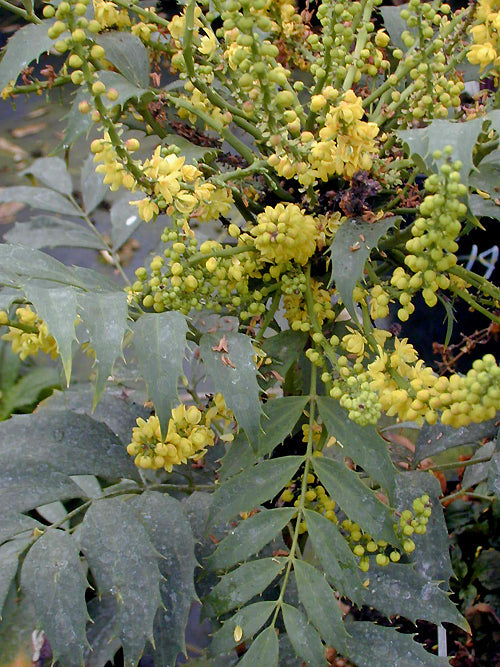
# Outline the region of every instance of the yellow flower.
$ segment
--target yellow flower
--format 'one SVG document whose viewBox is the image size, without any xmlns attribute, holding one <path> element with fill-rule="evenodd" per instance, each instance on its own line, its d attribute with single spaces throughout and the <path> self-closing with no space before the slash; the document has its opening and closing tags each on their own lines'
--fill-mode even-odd
<svg viewBox="0 0 500 667">
<path fill-rule="evenodd" d="M 159 208 L 156 202 L 146 197 L 142 200 L 129 202 L 133 205 L 137 206 L 139 215 L 145 222 L 149 222 L 154 216 L 158 215 L 159 211 Z"/>
</svg>

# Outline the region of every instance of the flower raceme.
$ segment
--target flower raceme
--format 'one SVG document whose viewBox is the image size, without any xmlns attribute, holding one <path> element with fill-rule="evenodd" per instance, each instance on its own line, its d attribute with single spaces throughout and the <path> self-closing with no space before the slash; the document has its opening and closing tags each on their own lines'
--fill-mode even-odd
<svg viewBox="0 0 500 667">
<path fill-rule="evenodd" d="M 203 412 L 195 406 L 188 406 L 181 404 L 172 410 L 165 437 L 162 437 L 159 419 L 155 414 L 146 420 L 140 418 L 136 419 L 137 424 L 132 433 L 132 441 L 127 447 L 127 451 L 134 459 L 137 466 L 146 469 L 164 469 L 168 472 L 172 472 L 173 466 L 187 463 L 188 460 L 200 461 L 209 447 L 215 445 L 215 434 L 211 425 L 221 422 L 226 430 L 233 419 L 232 414 L 228 409 L 221 394 L 215 394 L 211 406 Z M 221 440 L 232 441 L 232 433 L 228 432 L 220 435 Z"/>
</svg>

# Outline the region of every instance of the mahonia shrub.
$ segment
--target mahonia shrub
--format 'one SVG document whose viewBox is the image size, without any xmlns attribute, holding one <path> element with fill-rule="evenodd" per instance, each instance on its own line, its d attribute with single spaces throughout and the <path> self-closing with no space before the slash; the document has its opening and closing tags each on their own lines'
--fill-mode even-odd
<svg viewBox="0 0 500 667">
<path fill-rule="evenodd" d="M 447 594 L 451 568 L 434 456 L 455 445 L 454 432 L 468 443 L 495 437 L 500 399 L 500 369 L 493 353 L 481 354 L 464 372 L 427 363 L 400 328 L 408 322 L 446 312 L 448 345 L 462 303 L 484 323 L 483 342 L 498 335 L 500 290 L 490 279 L 499 247 L 463 258 L 469 233 L 481 234 L 484 219 L 500 219 L 496 180 L 500 126 L 498 80 L 500 4 L 486 0 L 456 11 L 439 0 L 387 7 L 378 0 L 313 2 L 302 10 L 288 0 L 188 0 L 172 15 L 138 0 L 64 0 L 43 5 L 1 3 L 29 23 L 11 36 L 0 64 L 0 89 L 4 101 L 66 87 L 73 99 L 60 149 L 83 137 L 90 151 L 77 195 L 65 161 L 57 156 L 37 159 L 28 169 L 33 185 L 2 188 L 0 202 L 19 201 L 48 213 L 8 232 L 0 249 L 0 319 L 4 340 L 21 359 L 45 355 L 60 360 L 68 388 L 28 415 L 16 415 L 2 424 L 0 558 L 6 573 L 0 592 L 2 655 L 18 657 L 26 632 L 62 666 L 103 665 L 122 647 L 127 666 L 151 655 L 156 665 L 174 665 L 182 652 L 190 608 L 199 598 L 212 627 L 209 660 L 246 665 L 334 664 L 337 657 L 356 665 L 443 665 L 442 623 L 470 629 Z M 428 621 L 441 628 L 439 657 L 394 628 L 356 619 L 365 605 L 385 616 Z M 129 276 L 120 249 L 140 224 L 159 226 L 157 252 Z M 95 248 L 114 269 L 114 276 L 61 263 L 39 248 L 62 245 Z M 499 458 L 492 449 L 456 496 L 470 490 L 485 504 L 496 501 Z M 71 382 L 73 357 L 79 347 L 90 358 L 92 391 Z M 98 231 L 92 215 L 110 189 L 121 197 L 112 199 L 110 236 Z M 416 435 L 403 454 L 392 435 L 398 428 Z M 54 66 L 24 67 L 48 51 L 55 55 Z M 464 79 L 489 83 L 479 95 L 469 95 Z M 43 229 L 43 240 L 30 247 L 30 232 Z"/>
</svg>

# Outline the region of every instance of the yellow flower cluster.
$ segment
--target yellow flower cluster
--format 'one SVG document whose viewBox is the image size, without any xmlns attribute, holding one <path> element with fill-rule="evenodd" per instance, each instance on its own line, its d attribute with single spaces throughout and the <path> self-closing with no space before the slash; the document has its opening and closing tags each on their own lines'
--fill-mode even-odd
<svg viewBox="0 0 500 667">
<path fill-rule="evenodd" d="M 323 115 L 318 121 L 320 128 L 317 136 L 309 131 L 302 131 L 294 154 L 277 151 L 268 158 L 268 162 L 280 176 L 288 179 L 296 177 L 299 182 L 306 187 L 315 183 L 318 178 L 326 182 L 334 175 L 339 175 L 349 179 L 358 171 L 371 169 L 377 150 L 375 139 L 380 131 L 376 123 L 363 121 L 364 112 L 361 99 L 351 90 L 346 91 L 340 98 L 338 91 L 331 86 L 327 86 L 322 93 L 312 96 L 310 106 L 311 111 Z M 304 158 L 296 158 L 296 152 Z"/>
<path fill-rule="evenodd" d="M 170 473 L 175 465 L 187 463 L 188 459 L 197 461 L 202 459 L 208 447 L 215 444 L 215 435 L 211 427 L 214 421 L 223 421 L 226 427 L 232 420 L 232 413 L 228 410 L 221 394 L 216 394 L 213 400 L 213 405 L 203 413 L 195 406 L 186 407 L 183 403 L 172 410 L 166 436 L 162 438 L 158 416 L 152 416 L 147 420 L 140 418 L 136 420 L 137 426 L 133 428 L 132 441 L 127 447 L 128 454 L 135 457 L 134 461 L 137 466 L 146 469 L 164 469 Z M 221 436 L 222 440 L 231 440 L 233 436 L 229 433 Z"/>
<path fill-rule="evenodd" d="M 213 105 L 204 93 L 202 93 L 199 89 L 195 88 L 191 82 L 187 82 L 184 87 L 190 96 L 180 96 L 178 100 L 186 99 L 196 110 L 205 114 L 225 126 L 232 120 L 231 115 L 226 112 L 222 112 L 219 108 Z M 198 116 L 193 112 L 179 105 L 177 112 L 180 118 L 189 120 L 191 124 L 195 125 L 198 120 Z M 204 129 L 211 129 L 206 123 Z"/>
<path fill-rule="evenodd" d="M 279 203 L 275 207 L 267 206 L 263 212 L 257 216 L 257 225 L 250 230 L 250 234 L 255 238 L 254 243 L 264 261 L 279 264 L 292 261 L 304 266 L 316 250 L 316 242 L 318 234 L 318 226 L 314 216 L 304 214 L 304 210 L 295 204 L 285 204 Z"/>
<path fill-rule="evenodd" d="M 305 300 L 302 293 L 293 293 L 284 296 L 285 317 L 290 324 L 291 330 L 298 330 L 308 332 L 311 328 L 311 324 Z M 335 314 L 332 308 L 331 292 L 323 288 L 323 284 L 313 279 L 311 281 L 311 288 L 314 305 L 313 307 L 317 322 L 322 326 L 326 320 L 334 321 Z"/>
<path fill-rule="evenodd" d="M 212 184 L 200 180 L 203 174 L 195 166 L 185 164 L 185 157 L 177 155 L 158 145 L 150 158 L 141 163 L 138 159 L 135 164 L 145 179 L 149 179 L 150 185 L 149 196 L 131 203 L 137 206 L 140 217 L 146 222 L 150 221 L 163 209 L 170 215 L 176 212 L 185 216 L 194 215 L 204 222 L 229 212 L 233 202 L 231 191 L 227 188 L 219 188 Z M 104 183 L 109 185 L 112 191 L 118 190 L 121 186 L 135 192 L 138 188 L 137 181 L 121 162 L 107 132 L 102 139 L 97 139 L 92 142 L 91 149 L 94 154 L 94 161 L 99 163 L 95 172 L 104 174 Z M 137 150 L 139 143 L 135 138 L 124 143 L 131 150 Z"/>
<path fill-rule="evenodd" d="M 114 27 L 122 29 L 130 26 L 130 18 L 128 12 L 123 9 L 119 9 L 114 3 L 103 0 L 93 0 L 94 12 L 94 18 L 100 25 L 102 29 Z"/>
<path fill-rule="evenodd" d="M 475 361 L 471 370 L 465 375 L 454 374 L 449 377 L 438 377 L 430 367 L 425 366 L 412 345 L 405 339 L 394 338 L 394 350 L 390 352 L 383 351 L 381 346 L 377 359 L 368 365 L 367 372 L 371 379 L 371 388 L 377 392 L 381 406 L 388 416 L 395 416 L 404 421 L 414 421 L 421 424 L 424 420 L 431 424 L 437 423 L 440 410 L 442 423 L 455 427 L 459 427 L 493 418 L 500 405 L 500 370 L 493 355 L 487 355 L 482 359 Z"/>
<path fill-rule="evenodd" d="M 500 63 L 499 49 L 500 45 L 500 3 L 496 0 L 480 0 L 476 12 L 476 17 L 479 23 L 471 28 L 471 32 L 474 42 L 471 46 L 468 53 L 468 59 L 471 64 L 480 65 L 480 71 L 492 63 L 496 71 Z"/>
<path fill-rule="evenodd" d="M 16 310 L 16 316 L 20 324 L 24 327 L 29 327 L 33 329 L 32 333 L 13 327 L 9 327 L 9 332 L 3 335 L 2 339 L 10 342 L 14 353 L 19 355 L 23 361 L 29 356 L 36 356 L 40 350 L 55 359 L 58 355 L 57 345 L 55 339 L 48 333 L 48 329 L 46 323 L 38 317 L 36 313 L 28 306 L 21 307 Z M 0 322 L 5 323 L 7 314 L 2 310 Z"/>
<path fill-rule="evenodd" d="M 371 169 L 373 161 L 372 157 L 376 150 L 375 138 L 380 130 L 375 123 L 362 121 L 364 113 L 362 99 L 349 89 L 342 97 L 338 105 L 332 108 L 326 115 L 324 127 L 319 131 L 320 142 L 313 142 L 309 159 L 311 166 L 323 181 L 327 181 L 333 175 L 337 174 L 350 178 L 358 171 Z"/>
</svg>

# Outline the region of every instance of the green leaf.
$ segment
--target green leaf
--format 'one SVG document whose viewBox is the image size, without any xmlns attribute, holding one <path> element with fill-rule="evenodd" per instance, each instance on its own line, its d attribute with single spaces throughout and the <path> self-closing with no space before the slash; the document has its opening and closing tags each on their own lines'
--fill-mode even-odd
<svg viewBox="0 0 500 667">
<path fill-rule="evenodd" d="M 83 663 L 83 654 L 87 644 L 85 628 L 88 616 L 85 598 L 87 583 L 83 569 L 80 563 L 79 552 L 72 537 L 66 531 L 56 530 L 48 530 L 33 544 L 24 561 L 21 575 L 22 587 L 26 593 L 32 597 L 38 622 L 45 632 L 50 643 L 54 660 L 58 659 L 66 667 L 81 667 Z"/>
<path fill-rule="evenodd" d="M 241 667 L 254 667 L 258 665 L 269 667 L 278 667 L 279 653 L 279 644 L 276 631 L 273 627 L 269 627 L 259 634 L 238 664 Z"/>
<path fill-rule="evenodd" d="M 0 620 L 2 620 L 3 608 L 8 596 L 9 591 L 18 569 L 18 563 L 20 555 L 27 547 L 31 540 L 31 536 L 27 538 L 20 538 L 7 542 L 0 547 Z"/>
<path fill-rule="evenodd" d="M 365 598 L 364 603 L 375 608 L 387 617 L 398 615 L 407 618 L 413 622 L 417 620 L 424 620 L 439 625 L 445 622 L 454 624 L 469 633 L 469 625 L 449 598 L 448 594 L 440 588 L 438 584 L 422 574 L 410 565 L 391 563 L 384 567 L 376 567 L 370 572 L 369 585 L 365 590 Z"/>
<path fill-rule="evenodd" d="M 8 42 L 0 64 L 0 92 L 12 81 L 16 82 L 23 69 L 27 67 L 31 62 L 38 59 L 40 55 L 50 50 L 53 46 L 53 40 L 47 36 L 48 28 L 52 25 L 53 21 L 43 21 L 38 24 L 30 24 L 16 30 Z"/>
<path fill-rule="evenodd" d="M 118 94 L 117 100 L 109 101 L 104 97 L 104 103 L 111 108 L 117 105 L 124 106 L 128 100 L 133 99 L 148 101 L 143 99 L 147 94 L 153 100 L 153 93 L 147 87 L 147 83 L 142 86 L 135 82 L 129 80 L 117 72 L 107 71 L 99 72 L 99 78 L 105 85 L 107 89 L 113 88 Z M 113 33 L 115 35 L 121 34 L 125 36 L 128 33 Z M 107 33 L 109 35 L 113 34 Z"/>
<path fill-rule="evenodd" d="M 7 202 L 18 202 L 26 204 L 34 208 L 72 216 L 81 216 L 81 212 L 79 208 L 75 207 L 67 198 L 55 191 L 47 188 L 28 186 L 14 186 L 2 188 L 0 192 L 0 203 Z"/>
<path fill-rule="evenodd" d="M 32 531 L 37 527 L 39 528 L 43 525 L 31 517 L 12 511 L 10 509 L 2 512 L 0 516 L 0 544 L 25 532 Z"/>
<path fill-rule="evenodd" d="M 141 192 L 133 195 L 128 194 L 114 203 L 111 208 L 110 215 L 112 228 L 111 235 L 113 247 L 117 249 L 121 247 L 141 224 L 141 218 L 139 217 L 137 207 L 130 204 L 130 201 L 137 201 L 143 198 Z"/>
<path fill-rule="evenodd" d="M 80 102 L 84 101 L 91 102 L 91 96 L 86 87 L 80 87 L 73 99 L 72 105 L 67 117 L 67 123 L 64 132 L 64 136 L 61 143 L 56 149 L 58 152 L 71 146 L 81 135 L 89 132 L 93 123 L 91 118 L 91 114 L 82 114 L 79 109 Z"/>
<path fill-rule="evenodd" d="M 331 263 L 331 279 L 330 284 L 334 281 L 343 303 L 353 319 L 357 322 L 357 317 L 354 307 L 352 294 L 357 282 L 362 279 L 365 263 L 369 257 L 371 251 L 377 244 L 380 238 L 385 235 L 389 228 L 395 224 L 397 218 L 392 216 L 374 223 L 369 223 L 360 219 L 352 218 L 343 223 L 335 236 L 330 249 Z"/>
<path fill-rule="evenodd" d="M 96 166 L 91 153 L 84 162 L 81 172 L 81 176 L 80 187 L 82 195 L 84 209 L 87 215 L 90 215 L 94 210 L 102 201 L 108 192 L 108 186 L 103 183 L 103 177 L 95 171 Z"/>
<path fill-rule="evenodd" d="M 21 172 L 22 175 L 31 174 L 39 181 L 50 188 L 64 195 L 71 196 L 73 189 L 72 182 L 65 161 L 57 157 L 43 157 L 37 159 L 27 168 Z"/>
<path fill-rule="evenodd" d="M 40 410 L 35 413 L 27 415 L 16 415 L 2 424 L 2 439 L 0 443 L 0 460 L 5 463 L 9 462 L 23 469 L 29 465 L 49 464 L 54 469 L 69 475 L 95 474 L 110 480 L 118 480 L 124 477 L 131 479 L 138 479 L 137 469 L 122 443 L 106 425 L 87 416 L 65 411 Z M 36 433 L 36 448 L 32 445 Z M 45 502 L 60 499 L 56 497 Z"/>
<path fill-rule="evenodd" d="M 316 628 L 328 646 L 332 646 L 341 653 L 345 651 L 346 641 L 348 636 L 342 620 L 342 613 L 338 602 L 324 575 L 309 564 L 300 560 L 294 560 L 294 567 L 295 579 L 297 584 L 299 600 L 304 607 L 310 620 Z"/>
<path fill-rule="evenodd" d="M 34 249 L 21 246 L 6 244 L 0 244 L 0 283 L 15 286 L 22 287 L 27 279 L 42 279 L 70 285 L 73 279 L 73 275 L 71 269 L 55 259 L 46 254 Z"/>
<path fill-rule="evenodd" d="M 318 397 L 317 401 L 320 414 L 330 436 L 334 436 L 342 445 L 342 454 L 353 459 L 356 464 L 362 467 L 371 478 L 382 486 L 392 498 L 394 490 L 396 471 L 390 459 L 388 452 L 388 444 L 379 434 L 374 426 L 361 426 L 348 419 L 347 411 L 336 401 L 328 397 Z"/>
<path fill-rule="evenodd" d="M 291 480 L 293 476 L 303 461 L 303 457 L 297 456 L 290 456 L 265 461 L 232 477 L 227 481 L 220 485 L 215 494 L 209 517 L 209 523 L 224 523 L 229 519 L 242 512 L 251 510 L 272 497 L 282 490 L 286 483 Z"/>
<path fill-rule="evenodd" d="M 313 462 L 315 472 L 331 497 L 346 513 L 348 517 L 360 525 L 363 530 L 373 536 L 376 540 L 381 539 L 398 546 L 398 541 L 394 534 L 392 514 L 389 508 L 378 499 L 374 492 L 369 489 L 361 480 L 358 474 L 349 469 L 342 463 L 328 459 L 320 459 L 316 458 Z"/>
<path fill-rule="evenodd" d="M 89 625 L 87 631 L 87 635 L 89 646 L 84 655 L 86 667 L 101 667 L 109 662 L 113 663 L 114 657 L 121 645 L 114 628 L 115 616 L 115 599 L 110 595 L 103 595 L 100 599 L 96 597 L 90 600 L 88 607 L 90 617 L 93 621 Z"/>
<path fill-rule="evenodd" d="M 161 603 L 160 590 L 161 575 L 158 564 L 158 554 L 152 543 L 148 532 L 131 504 L 122 497 L 94 501 L 84 518 L 79 533 L 79 541 L 95 580 L 100 595 L 109 594 L 115 599 L 115 628 L 124 650 L 126 664 L 134 663 L 140 658 L 147 640 L 152 641 L 154 618 Z"/>
<path fill-rule="evenodd" d="M 360 593 L 362 589 L 362 582 L 360 576 L 360 571 L 355 557 L 336 525 L 317 512 L 305 509 L 305 515 L 308 532 L 316 555 L 321 563 L 326 574 L 333 584 L 335 589 L 342 595 L 348 598 L 358 605 L 362 604 L 363 597 Z"/>
<path fill-rule="evenodd" d="M 10 461 L 10 456 L 0 455 L 1 466 L 0 471 L 0 498 L 4 507 L 8 507 L 11 512 L 23 512 L 54 501 L 82 497 L 82 489 L 65 474 L 59 472 L 46 462 L 22 462 L 22 469 L 19 460 Z M 31 436 L 28 446 L 33 448 L 33 430 L 31 430 Z M 10 420 L 1 425 L 3 427 L 10 424 Z"/>
<path fill-rule="evenodd" d="M 469 444 L 475 444 L 486 438 L 492 438 L 496 436 L 498 429 L 497 418 L 492 419 L 478 424 L 471 424 L 467 426 L 456 428 L 439 424 L 432 425 L 424 424 L 420 430 L 415 447 L 414 460 L 416 464 L 424 459 L 451 448 Z"/>
<path fill-rule="evenodd" d="M 112 63 L 121 74 L 130 82 L 141 88 L 148 88 L 149 84 L 149 75 L 150 71 L 148 51 L 142 42 L 138 37 L 127 32 L 121 32 L 114 31 L 103 33 L 95 37 L 96 43 L 103 47 L 106 53 L 106 60 Z"/>
<path fill-rule="evenodd" d="M 261 594 L 282 571 L 286 563 L 286 559 L 273 557 L 256 560 L 246 563 L 229 573 L 223 576 L 219 582 L 206 598 L 206 603 L 219 615 L 241 606 L 255 596 Z"/>
<path fill-rule="evenodd" d="M 291 643 L 297 655 L 301 658 L 311 667 L 324 667 L 326 662 L 325 652 L 319 635 L 312 625 L 308 623 L 306 618 L 298 609 L 287 604 L 282 604 L 282 611 L 286 630 Z"/>
<path fill-rule="evenodd" d="M 4 239 L 11 243 L 23 244 L 28 238 L 31 248 L 58 247 L 73 247 L 97 249 L 104 249 L 104 245 L 90 230 L 77 223 L 45 215 L 33 217 L 30 221 L 15 223 L 13 228 L 4 234 Z"/>
<path fill-rule="evenodd" d="M 0 667 L 11 667 L 15 665 L 21 667 L 32 665 L 33 647 L 33 630 L 36 626 L 33 604 L 30 596 L 18 593 L 17 588 L 13 583 L 4 607 L 4 618 L 0 625 Z"/>
<path fill-rule="evenodd" d="M 261 511 L 249 519 L 242 520 L 236 529 L 231 531 L 229 535 L 219 544 L 216 551 L 209 560 L 210 568 L 215 569 L 230 568 L 239 562 L 258 552 L 280 532 L 293 517 L 296 512 L 296 508 L 281 508 Z"/>
<path fill-rule="evenodd" d="M 492 199 L 485 200 L 480 195 L 474 194 L 469 194 L 469 206 L 473 214 L 478 217 L 487 217 L 495 219 L 500 219 L 500 206 Z M 470 180 L 475 176 L 474 172 Z"/>
<path fill-rule="evenodd" d="M 39 316 L 46 322 L 49 332 L 56 341 L 58 350 L 63 366 L 68 386 L 70 382 L 72 363 L 72 343 L 76 339 L 75 330 L 75 322 L 77 315 L 77 298 L 75 289 L 71 286 L 57 287 L 49 289 L 41 283 L 31 281 L 23 287 L 27 299 L 32 302 Z"/>
<path fill-rule="evenodd" d="M 160 586 L 163 608 L 157 611 L 154 625 L 155 647 L 151 653 L 157 665 L 174 665 L 179 652 L 185 652 L 185 631 L 192 602 L 197 599 L 193 580 L 196 563 L 194 552 L 194 540 L 190 525 L 181 503 L 168 495 L 156 492 L 146 492 L 132 500 L 132 505 L 139 515 L 149 534 L 154 547 L 163 558 L 158 562 L 163 579 Z"/>
<path fill-rule="evenodd" d="M 426 528 L 426 534 L 415 536 L 416 549 L 409 557 L 414 564 L 417 572 L 422 572 L 428 580 L 443 582 L 447 585 L 449 580 L 453 573 L 449 553 L 449 546 L 450 542 L 443 511 L 439 498 L 441 494 L 441 488 L 437 479 L 431 474 L 424 472 L 407 472 L 397 477 L 395 509 L 400 512 L 411 507 L 413 500 L 424 493 L 429 495 L 432 503 L 432 513 Z"/>
<path fill-rule="evenodd" d="M 221 342 L 221 335 L 207 334 L 202 336 L 200 343 L 200 352 L 207 369 L 207 373 L 214 384 L 216 391 L 222 393 L 227 405 L 232 411 L 239 425 L 245 432 L 253 449 L 257 447 L 261 409 L 257 379 L 257 372 L 253 358 L 255 353 L 250 338 L 243 334 L 230 332 L 225 334 L 227 352 L 217 350 Z M 224 359 L 230 359 L 230 365 L 223 364 Z"/>
<path fill-rule="evenodd" d="M 134 343 L 142 376 L 146 381 L 149 397 L 153 402 L 160 422 L 162 433 L 167 428 L 174 402 L 178 400 L 177 387 L 178 379 L 183 370 L 183 361 L 186 343 L 185 339 L 187 328 L 186 318 L 181 313 L 173 311 L 156 314 L 144 314 L 133 324 Z"/>
<path fill-rule="evenodd" d="M 0 290 L 0 309 L 8 311 L 13 302 L 21 296 L 17 290 L 9 288 L 5 288 Z"/>
<path fill-rule="evenodd" d="M 383 626 L 368 622 L 356 622 L 345 625 L 352 638 L 349 642 L 347 656 L 359 667 L 372 667 L 377 664 L 395 667 L 443 667 L 450 664 L 446 657 L 438 657 L 426 651 L 421 644 L 414 642 L 411 635 L 399 633 L 393 628 Z"/>
<path fill-rule="evenodd" d="M 16 383 L 2 393 L 0 404 L 0 419 L 5 419 L 15 411 L 32 405 L 36 403 L 42 393 L 60 386 L 60 378 L 59 371 L 53 367 L 37 367 L 32 369 Z"/>
<path fill-rule="evenodd" d="M 396 6 L 385 6 L 378 8 L 383 18 L 384 26 L 391 40 L 391 45 L 402 50 L 407 50 L 401 38 L 401 35 L 404 30 L 408 30 L 408 24 L 401 18 L 400 13 L 402 9 L 407 8 L 407 4 Z"/>
<path fill-rule="evenodd" d="M 492 458 L 490 463 L 488 475 L 488 489 L 498 497 L 496 498 L 500 498 L 500 453 L 496 453 Z"/>
<path fill-rule="evenodd" d="M 230 444 L 226 453 L 221 461 L 221 466 L 219 472 L 219 483 L 234 475 L 239 473 L 253 466 L 258 461 L 252 450 L 244 433 L 238 433 Z"/>
<path fill-rule="evenodd" d="M 81 293 L 78 298 L 78 304 L 81 310 L 81 317 L 90 334 L 90 344 L 95 352 L 95 361 L 97 368 L 97 375 L 93 405 L 94 408 L 102 395 L 108 376 L 112 373 L 115 360 L 122 352 L 122 344 L 124 335 L 127 329 L 128 309 L 126 292 L 110 292 L 108 293 Z"/>
<path fill-rule="evenodd" d="M 264 456 L 271 453 L 276 446 L 282 443 L 285 438 L 289 435 L 300 418 L 305 407 L 309 399 L 307 396 L 287 396 L 268 401 L 264 407 L 264 413 L 261 418 L 261 431 L 258 438 L 257 455 Z"/>
<path fill-rule="evenodd" d="M 308 337 L 307 333 L 290 330 L 286 330 L 263 340 L 262 348 L 273 361 L 270 365 L 265 367 L 266 371 L 271 370 L 276 370 L 284 377 L 294 363 L 307 342 Z"/>
<path fill-rule="evenodd" d="M 262 601 L 244 607 L 237 612 L 230 618 L 224 622 L 223 627 L 218 630 L 213 636 L 210 646 L 210 651 L 212 655 L 223 653 L 232 650 L 238 645 L 249 640 L 253 637 L 269 618 L 276 605 L 275 601 Z M 242 634 L 241 638 L 237 642 L 234 638 L 234 631 L 237 626 L 241 626 Z"/>
<path fill-rule="evenodd" d="M 97 421 L 106 424 L 111 430 L 124 443 L 128 443 L 133 428 L 136 424 L 136 417 L 148 418 L 150 411 L 142 405 L 143 394 L 138 392 L 124 394 L 122 386 L 109 385 L 96 408 L 92 409 L 94 390 L 89 383 L 74 385 L 64 392 L 56 392 L 50 397 L 44 401 L 41 407 L 51 410 L 63 410 L 86 415 Z M 134 402 L 134 395 L 140 402 Z"/>
<path fill-rule="evenodd" d="M 453 159 L 462 161 L 461 178 L 463 183 L 467 184 L 470 171 L 474 168 L 472 154 L 485 118 L 476 118 L 465 122 L 458 122 L 440 119 L 434 120 L 426 127 L 407 130 L 402 130 L 395 132 L 398 136 L 407 146 L 411 155 L 418 154 L 424 161 L 429 172 L 435 170 L 434 160 L 432 155 L 435 150 L 443 150 L 445 146 L 451 145 L 453 149 Z"/>
<path fill-rule="evenodd" d="M 466 468 L 463 476 L 461 488 L 466 489 L 471 487 L 487 479 L 488 477 L 491 460 L 470 465 Z M 494 440 L 481 446 L 470 460 L 471 461 L 480 458 L 492 457 L 497 447 L 497 443 Z"/>
</svg>

